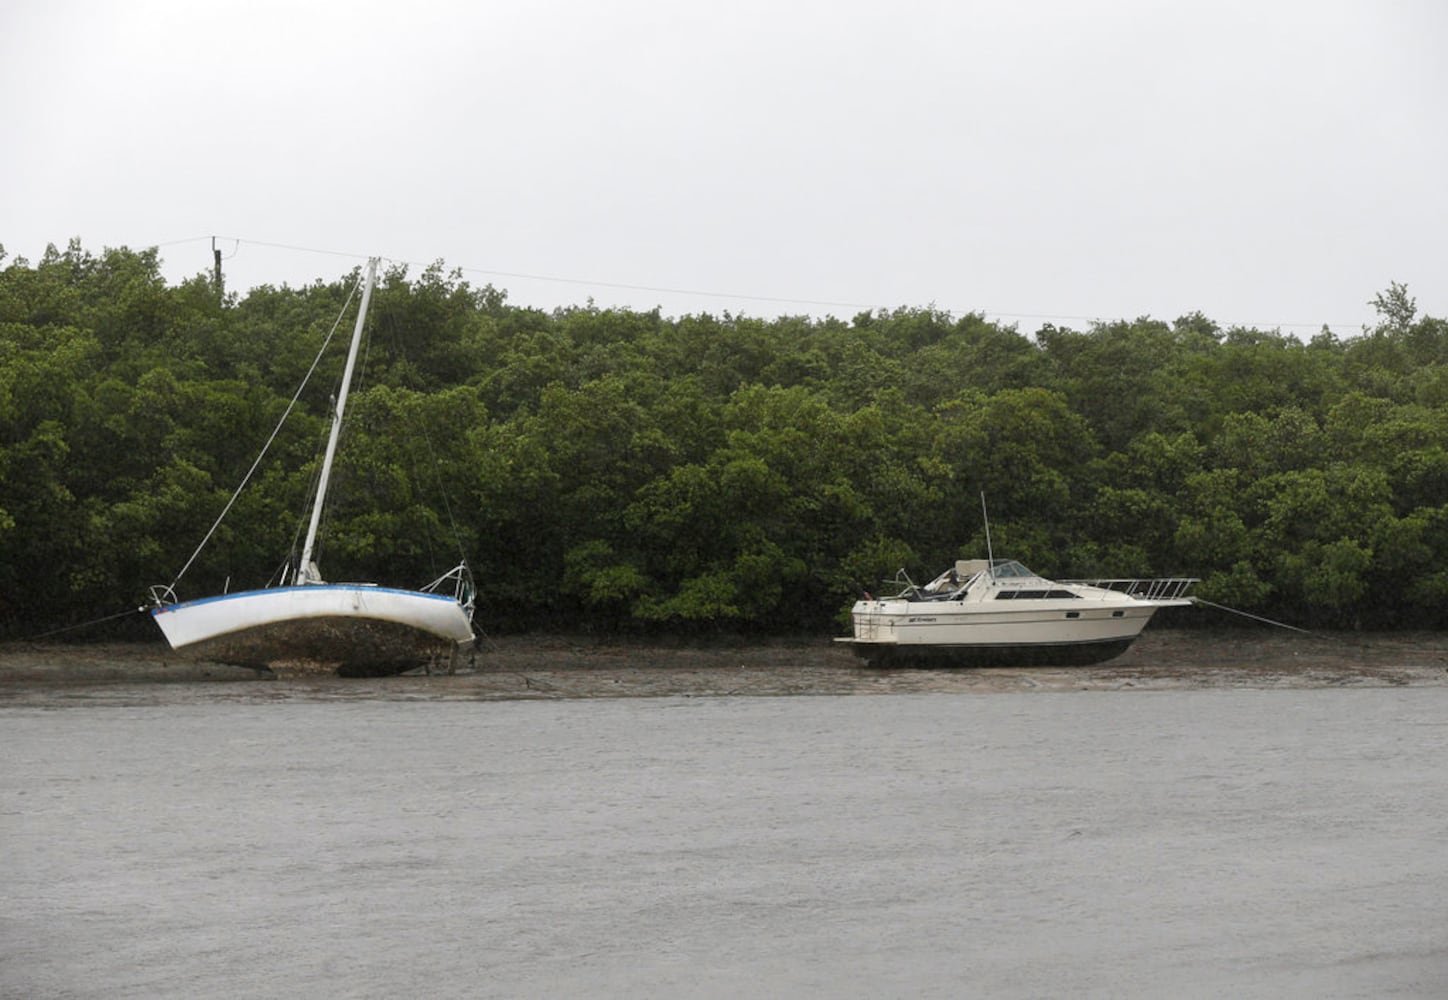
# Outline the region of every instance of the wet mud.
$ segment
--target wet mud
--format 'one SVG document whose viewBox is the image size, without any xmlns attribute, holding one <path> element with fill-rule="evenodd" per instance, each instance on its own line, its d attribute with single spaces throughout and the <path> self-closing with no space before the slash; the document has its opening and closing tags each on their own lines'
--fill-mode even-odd
<svg viewBox="0 0 1448 1000">
<path fill-rule="evenodd" d="M 1264 629 L 1220 632 L 1148 630 L 1123 656 L 1094 666 L 948 669 L 875 669 L 864 665 L 848 648 L 825 637 L 748 643 L 642 641 L 534 635 L 482 639 L 477 650 L 461 655 L 455 673 L 416 673 L 384 678 L 345 678 L 302 670 L 259 671 L 180 656 L 163 645 L 0 645 L 0 704 L 150 703 L 219 700 L 354 700 L 358 699 L 471 700 L 643 697 L 698 697 L 1244 688 L 1448 686 L 1448 633 L 1306 634 Z"/>
</svg>

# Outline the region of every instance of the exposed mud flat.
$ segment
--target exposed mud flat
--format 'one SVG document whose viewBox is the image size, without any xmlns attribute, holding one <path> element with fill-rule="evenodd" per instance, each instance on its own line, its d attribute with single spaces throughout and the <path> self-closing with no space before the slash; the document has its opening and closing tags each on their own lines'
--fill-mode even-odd
<svg viewBox="0 0 1448 1000">
<path fill-rule="evenodd" d="M 226 699 L 265 700 L 443 699 L 469 700 L 684 696 L 689 697 L 1103 690 L 1168 690 L 1226 688 L 1302 688 L 1387 686 L 1448 686 L 1448 635 L 1440 633 L 1304 634 L 1267 629 L 1218 632 L 1149 630 L 1124 656 L 1096 666 L 984 668 L 961 670 L 888 670 L 867 668 L 847 648 L 826 638 L 739 643 L 650 642 L 556 636 L 518 636 L 482 639 L 479 650 L 460 656 L 456 673 L 412 674 L 386 678 L 350 679 L 299 671 L 263 672 L 182 657 L 161 644 L 13 645 L 0 647 L 0 704 L 128 703 Z"/>
</svg>

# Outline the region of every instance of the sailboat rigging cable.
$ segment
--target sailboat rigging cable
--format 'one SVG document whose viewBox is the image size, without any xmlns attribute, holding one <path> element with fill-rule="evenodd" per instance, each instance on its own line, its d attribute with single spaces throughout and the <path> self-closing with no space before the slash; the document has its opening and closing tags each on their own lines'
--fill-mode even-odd
<svg viewBox="0 0 1448 1000">
<path fill-rule="evenodd" d="M 206 534 L 166 590 L 174 595 L 174 589 L 201 553 L 246 487 L 292 412 L 330 344 L 356 293 L 356 286 L 354 285 L 306 374 L 250 468 Z"/>
</svg>

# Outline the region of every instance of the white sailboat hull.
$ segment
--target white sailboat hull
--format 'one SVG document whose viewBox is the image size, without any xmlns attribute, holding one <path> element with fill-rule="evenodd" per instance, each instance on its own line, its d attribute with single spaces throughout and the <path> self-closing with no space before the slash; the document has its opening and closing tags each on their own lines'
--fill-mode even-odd
<svg viewBox="0 0 1448 1000">
<path fill-rule="evenodd" d="M 151 613 L 172 648 L 231 662 L 259 665 L 290 658 L 321 659 L 357 669 L 401 669 L 422 664 L 430 651 L 466 642 L 474 638 L 469 616 L 459 602 L 447 595 L 355 584 L 314 584 L 242 592 L 152 608 Z"/>
</svg>

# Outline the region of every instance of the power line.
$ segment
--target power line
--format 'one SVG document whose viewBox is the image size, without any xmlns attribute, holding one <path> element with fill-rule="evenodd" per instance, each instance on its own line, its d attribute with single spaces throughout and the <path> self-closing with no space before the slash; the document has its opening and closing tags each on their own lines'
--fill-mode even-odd
<svg viewBox="0 0 1448 1000">
<path fill-rule="evenodd" d="M 792 305 L 861 310 L 889 309 L 876 303 L 775 296 L 640 284 L 501 270 L 468 265 L 459 265 L 450 269 L 465 274 L 567 285 L 686 296 Z M 234 248 L 228 259 L 235 256 L 243 243 L 260 247 L 363 261 L 374 255 L 217 235 L 201 236 L 155 244 L 158 248 L 211 239 L 234 240 Z M 1056 321 L 1086 323 L 1110 323 L 1122 320 L 1122 316 L 1106 317 L 1083 314 L 1067 314 L 973 308 L 963 311 L 963 315 L 978 315 L 1006 320 Z M 1223 329 L 1302 329 L 1361 330 L 1361 322 L 1233 322 L 1217 323 Z M 433 263 L 384 256 L 386 262 L 412 268 L 425 269 Z"/>
</svg>

